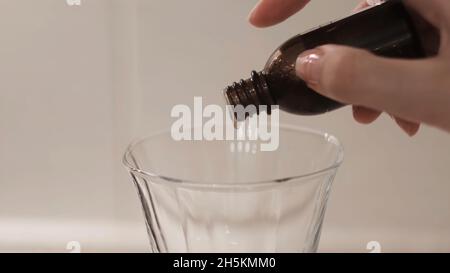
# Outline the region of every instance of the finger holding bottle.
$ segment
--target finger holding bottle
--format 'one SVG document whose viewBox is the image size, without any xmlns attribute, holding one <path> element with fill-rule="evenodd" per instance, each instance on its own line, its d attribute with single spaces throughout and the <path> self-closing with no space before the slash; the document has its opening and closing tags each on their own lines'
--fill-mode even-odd
<svg viewBox="0 0 450 273">
<path fill-rule="evenodd" d="M 339 45 L 324 45 L 302 53 L 295 64 L 297 73 L 307 84 L 310 88 L 323 95 L 341 103 L 354 105 L 354 115 L 356 120 L 362 123 L 370 123 L 377 119 L 381 112 L 386 112 L 395 117 L 396 123 L 410 135 L 414 135 L 422 122 L 450 131 L 450 76 L 450 56 L 448 42 L 450 19 L 450 2 L 443 0 L 404 0 L 413 17 L 414 22 L 422 31 L 427 29 L 431 31 L 420 32 L 422 43 L 425 47 L 428 56 L 434 56 L 426 59 L 410 59 L 420 57 L 406 57 L 406 59 L 396 59 L 376 56 L 367 48 L 365 50 Z M 293 0 L 280 1 L 270 0 L 261 0 L 250 16 L 250 21 L 255 25 L 263 27 L 281 22 L 304 7 L 309 1 Z M 358 8 L 363 9 L 376 3 L 365 1 Z M 287 111 L 297 112 L 301 111 L 288 108 Z"/>
<path fill-rule="evenodd" d="M 449 34 L 450 3 L 448 1 L 436 0 L 426 1 L 410 0 L 404 2 L 417 13 L 434 25 L 439 30 L 441 38 L 441 45 L 434 45 L 440 50 L 436 57 L 423 60 L 396 60 L 378 57 L 366 51 L 346 47 L 329 45 L 302 54 L 297 63 L 297 73 L 309 84 L 311 88 L 324 95 L 343 102 L 359 105 L 354 110 L 355 118 L 363 122 L 369 122 L 377 117 L 377 111 L 367 109 L 376 109 L 380 111 L 386 111 L 402 118 L 397 118 L 397 123 L 411 135 L 418 126 L 414 123 L 424 122 L 450 131 L 449 109 L 450 101 L 450 83 L 448 79 L 450 68 L 449 48 L 447 42 Z M 320 68 L 327 66 L 324 70 Z"/>
<path fill-rule="evenodd" d="M 401 60 L 378 57 L 364 50 L 334 45 L 327 45 L 302 53 L 297 62 L 297 72 L 300 77 L 307 82 L 308 86 L 323 95 L 344 103 L 363 106 L 369 108 L 387 112 L 406 120 L 414 122 L 424 122 L 450 131 L 450 83 L 448 78 L 450 74 L 449 59 L 442 56 L 421 60 Z"/>
</svg>

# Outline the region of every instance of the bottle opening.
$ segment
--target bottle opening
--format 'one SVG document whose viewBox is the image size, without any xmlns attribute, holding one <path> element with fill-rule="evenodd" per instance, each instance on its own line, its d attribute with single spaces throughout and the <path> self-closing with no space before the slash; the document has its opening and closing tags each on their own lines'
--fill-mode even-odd
<svg viewBox="0 0 450 273">
<path fill-rule="evenodd" d="M 224 89 L 223 94 L 230 109 L 235 120 L 240 121 L 244 120 L 254 114 L 259 114 L 262 107 L 260 106 L 265 106 L 264 109 L 267 109 L 268 114 L 271 114 L 271 106 L 275 104 L 275 102 L 269 92 L 269 88 L 266 81 L 265 75 L 261 72 L 253 71 L 250 78 L 239 82 L 236 82 Z M 245 113 L 240 115 L 241 109 Z M 249 108 L 255 109 L 252 112 Z"/>
</svg>

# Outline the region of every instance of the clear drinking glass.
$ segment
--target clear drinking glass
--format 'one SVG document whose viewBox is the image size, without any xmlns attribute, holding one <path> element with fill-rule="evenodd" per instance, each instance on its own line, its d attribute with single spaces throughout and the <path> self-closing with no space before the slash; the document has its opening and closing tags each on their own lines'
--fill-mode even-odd
<svg viewBox="0 0 450 273">
<path fill-rule="evenodd" d="M 258 150 L 259 141 L 247 142 L 219 141 L 174 141 L 169 131 L 153 135 L 129 146 L 124 156 L 124 163 L 130 173 L 137 190 L 144 212 L 152 252 L 317 252 L 318 245 L 327 202 L 332 182 L 339 167 L 343 160 L 343 150 L 338 140 L 333 136 L 311 130 L 286 126 L 281 126 L 279 133 L 279 148 L 271 153 Z"/>
</svg>

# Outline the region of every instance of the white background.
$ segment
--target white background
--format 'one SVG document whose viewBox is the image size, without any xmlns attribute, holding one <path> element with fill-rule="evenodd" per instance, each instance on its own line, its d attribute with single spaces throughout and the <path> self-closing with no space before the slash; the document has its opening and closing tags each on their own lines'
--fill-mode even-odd
<svg viewBox="0 0 450 273">
<path fill-rule="evenodd" d="M 287 39 L 314 26 L 348 14 L 357 0 L 330 1 L 316 0 L 303 12 L 279 26 L 265 30 L 254 29 L 246 21 L 247 13 L 256 1 L 220 0 L 167 1 L 163 0 L 82 0 L 82 6 L 68 6 L 64 0 L 0 0 L 0 251 L 66 251 L 68 241 L 80 241 L 83 251 L 148 251 L 146 232 L 137 197 L 121 163 L 121 156 L 127 144 L 133 139 L 171 126 L 170 110 L 175 103 L 192 104 L 194 95 L 202 95 L 207 102 L 221 104 L 220 90 L 229 83 L 249 75 L 251 70 L 261 68 L 272 51 Z M 425 127 L 416 138 L 411 139 L 401 132 L 387 116 L 371 126 L 363 127 L 352 120 L 350 108 L 346 108 L 325 116 L 315 117 L 296 117 L 284 115 L 282 121 L 331 132 L 340 138 L 346 149 L 346 160 L 336 179 L 324 227 L 321 251 L 351 251 L 366 252 L 367 241 L 380 241 L 384 251 L 450 251 L 450 135 Z"/>
</svg>

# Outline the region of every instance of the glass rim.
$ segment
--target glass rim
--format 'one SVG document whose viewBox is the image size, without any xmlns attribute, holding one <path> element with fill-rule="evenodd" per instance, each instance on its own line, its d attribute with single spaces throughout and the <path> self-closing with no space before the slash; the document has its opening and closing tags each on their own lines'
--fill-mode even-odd
<svg viewBox="0 0 450 273">
<path fill-rule="evenodd" d="M 163 181 L 178 186 L 182 186 L 200 188 L 213 188 L 217 189 L 222 188 L 243 188 L 281 185 L 296 180 L 301 180 L 306 181 L 311 178 L 317 177 L 337 169 L 341 166 L 344 160 L 344 149 L 340 141 L 334 135 L 317 130 L 305 127 L 280 124 L 282 125 L 276 126 L 281 130 L 290 130 L 299 133 L 307 134 L 325 138 L 328 143 L 332 143 L 337 149 L 336 157 L 332 164 L 328 166 L 312 172 L 296 175 L 291 175 L 284 178 L 273 179 L 254 181 L 239 183 L 208 183 L 192 180 L 173 177 L 146 170 L 135 167 L 135 163 L 130 162 L 129 158 L 132 154 L 135 147 L 144 142 L 154 137 L 169 133 L 171 129 L 165 129 L 134 141 L 128 145 L 122 158 L 122 162 L 126 169 L 131 172 L 145 177 L 161 179 Z"/>
</svg>

